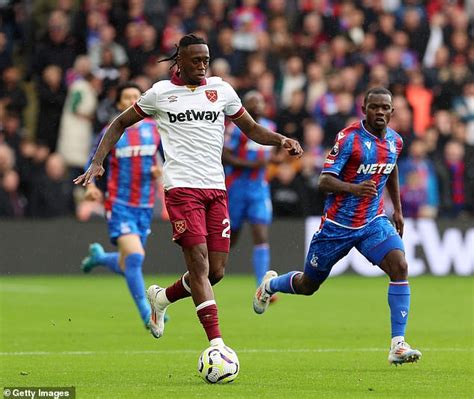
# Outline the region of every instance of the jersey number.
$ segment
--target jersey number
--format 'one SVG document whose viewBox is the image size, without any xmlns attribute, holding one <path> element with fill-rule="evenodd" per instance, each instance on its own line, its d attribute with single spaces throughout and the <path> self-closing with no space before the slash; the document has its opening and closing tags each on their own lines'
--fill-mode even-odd
<svg viewBox="0 0 474 399">
<path fill-rule="evenodd" d="M 222 232 L 222 237 L 226 238 L 230 238 L 230 222 L 227 218 L 222 221 L 223 226 L 224 225 L 226 225 Z"/>
</svg>

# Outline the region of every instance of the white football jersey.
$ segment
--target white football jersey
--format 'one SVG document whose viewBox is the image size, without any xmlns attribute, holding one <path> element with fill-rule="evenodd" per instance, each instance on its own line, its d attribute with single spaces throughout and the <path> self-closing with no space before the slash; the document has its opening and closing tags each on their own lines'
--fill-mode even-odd
<svg viewBox="0 0 474 399">
<path fill-rule="evenodd" d="M 216 189 L 225 189 L 225 178 L 221 159 L 224 140 L 224 129 L 225 115 L 235 120 L 242 115 L 245 111 L 236 92 L 229 84 L 218 77 L 207 78 L 200 86 L 190 88 L 184 84 L 179 77 L 173 76 L 172 80 L 165 80 L 157 82 L 135 103 L 134 108 L 140 115 L 155 118 L 163 145 L 165 159 L 164 168 L 164 188 L 169 189 L 177 187 Z"/>
</svg>

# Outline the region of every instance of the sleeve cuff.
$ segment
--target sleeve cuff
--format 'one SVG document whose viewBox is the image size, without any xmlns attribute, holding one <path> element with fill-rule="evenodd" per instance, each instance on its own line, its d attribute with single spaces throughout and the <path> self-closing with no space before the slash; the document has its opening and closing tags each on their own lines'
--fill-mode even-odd
<svg viewBox="0 0 474 399">
<path fill-rule="evenodd" d="M 137 103 L 134 103 L 133 106 L 134 110 L 141 116 L 144 118 L 148 117 L 149 115 L 144 112 Z"/>
<path fill-rule="evenodd" d="M 244 107 L 241 107 L 238 112 L 232 115 L 228 116 L 231 120 L 234 120 L 240 118 L 245 112 L 246 111 Z"/>
</svg>

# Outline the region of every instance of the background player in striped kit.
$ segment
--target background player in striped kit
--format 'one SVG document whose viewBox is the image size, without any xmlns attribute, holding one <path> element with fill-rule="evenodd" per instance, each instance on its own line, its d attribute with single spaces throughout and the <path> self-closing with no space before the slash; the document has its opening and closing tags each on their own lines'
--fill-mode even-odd
<svg viewBox="0 0 474 399">
<path fill-rule="evenodd" d="M 269 270 L 270 260 L 270 250 L 268 238 L 268 227 L 272 220 L 272 206 L 269 186 L 266 177 L 266 166 L 271 160 L 274 155 L 274 147 L 260 145 L 250 139 L 236 126 L 233 124 L 228 127 L 228 134 L 224 145 L 223 158 L 225 168 L 231 226 L 231 247 L 237 242 L 242 225 L 246 220 L 251 224 L 252 237 L 254 245 L 252 259 L 252 263 L 258 287 L 261 283 L 264 275 Z M 276 131 L 276 124 L 262 116 L 265 103 L 262 95 L 256 91 L 250 91 L 243 97 L 243 105 L 251 116 L 259 123 L 271 130 Z"/>
<path fill-rule="evenodd" d="M 110 239 L 113 244 L 118 246 L 118 252 L 105 252 L 102 246 L 98 243 L 91 244 L 89 248 L 89 254 L 82 262 L 82 270 L 87 273 L 97 266 L 104 266 L 113 272 L 125 277 L 131 295 L 134 300 L 145 326 L 149 326 L 151 311 L 146 295 L 142 269 L 145 253 L 144 249 L 147 237 L 150 232 L 150 227 L 156 195 L 156 180 L 161 174 L 161 167 L 157 162 L 157 151 L 161 140 L 154 120 L 147 118 L 127 128 L 121 138 L 114 147 L 108 157 L 107 190 L 105 204 Z M 116 105 L 118 111 L 122 112 L 133 104 L 141 96 L 141 91 L 136 84 L 129 82 L 121 85 L 117 88 Z M 98 200 L 102 198 L 102 191 L 92 182 L 86 187 L 85 200 Z M 106 129 L 105 127 L 96 143 L 98 144 Z"/>
<path fill-rule="evenodd" d="M 168 305 L 181 299 L 192 296 L 197 314 L 211 345 L 224 345 L 219 326 L 217 307 L 212 286 L 223 278 L 230 245 L 230 227 L 223 167 L 221 159 L 224 139 L 224 124 L 226 115 L 252 139 L 261 144 L 279 146 L 287 151 L 290 155 L 301 156 L 302 150 L 298 142 L 271 131 L 259 124 L 245 111 L 236 92 L 228 83 L 217 77 L 206 78 L 210 57 L 208 47 L 203 39 L 194 35 L 185 35 L 180 41 L 175 54 L 169 58 L 178 67 L 171 80 L 158 81 L 130 108 L 117 117 L 108 129 L 95 154 L 91 165 L 85 173 L 75 179 L 75 183 L 87 185 L 95 177 L 103 173 L 102 162 L 125 128 L 148 116 L 153 116 L 159 128 L 163 144 L 165 162 L 163 170 L 166 204 L 173 228 L 173 238 L 182 248 L 188 272 L 166 289 L 154 285 L 148 288 L 147 292 L 152 308 L 150 330 L 157 339 L 164 333 L 164 315 Z"/>
<path fill-rule="evenodd" d="M 390 278 L 388 296 L 391 318 L 392 341 L 388 359 L 391 364 L 399 364 L 417 361 L 422 356 L 419 350 L 411 349 L 404 339 L 410 304 L 410 290 L 408 282 L 408 269 L 404 254 L 404 247 L 401 238 L 404 226 L 400 199 L 398 175 L 396 160 L 402 149 L 403 143 L 400 135 L 387 126 L 393 111 L 391 92 L 384 88 L 373 88 L 366 93 L 362 110 L 366 117 L 362 121 L 354 123 L 338 133 L 335 144 L 327 158 L 319 182 L 319 188 L 328 194 L 325 205 L 325 214 L 319 231 L 314 234 L 306 258 L 304 272 L 294 271 L 278 277 L 276 272 L 268 271 L 256 292 L 253 303 L 255 312 L 261 314 L 267 309 L 271 296 L 276 292 L 304 295 L 313 295 L 328 276 L 334 264 L 355 247 L 372 263 L 379 266 Z M 384 213 L 383 200 L 383 188 L 386 186 L 394 206 L 394 227 Z"/>
</svg>

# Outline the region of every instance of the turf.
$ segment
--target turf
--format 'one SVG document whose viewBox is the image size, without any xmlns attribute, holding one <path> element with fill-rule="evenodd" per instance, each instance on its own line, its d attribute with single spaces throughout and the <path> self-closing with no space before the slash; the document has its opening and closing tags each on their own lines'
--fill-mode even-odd
<svg viewBox="0 0 474 399">
<path fill-rule="evenodd" d="M 197 361 L 200 351 L 208 345 L 189 298 L 170 307 L 171 321 L 166 325 L 165 337 L 154 340 L 141 324 L 121 277 L 94 274 L 86 276 L 56 277 L 32 277 L 10 276 L 0 278 L 1 333 L 0 350 L 0 386 L 76 386 L 76 398 L 198 398 L 202 397 L 239 398 L 465 398 L 474 396 L 473 371 L 473 287 L 471 278 L 449 277 L 412 277 L 412 305 L 407 340 L 424 353 L 420 363 L 397 367 L 388 365 L 389 321 L 385 279 L 348 276 L 333 278 L 313 297 L 282 296 L 263 316 L 255 315 L 250 307 L 255 284 L 250 276 L 228 276 L 216 288 L 222 331 L 227 344 L 238 352 L 242 371 L 235 383 L 219 386 L 207 385 L 197 375 Z M 174 280 L 174 276 L 160 276 L 156 281 L 166 285 Z M 147 283 L 155 282 L 154 276 L 146 276 Z"/>
</svg>

